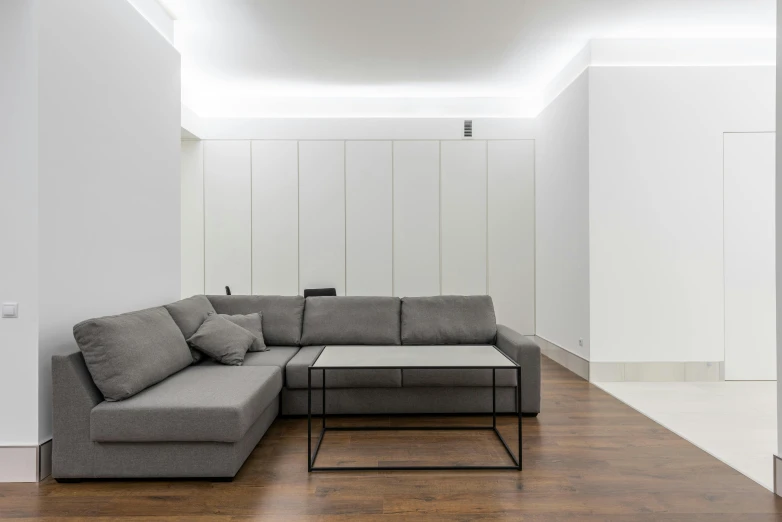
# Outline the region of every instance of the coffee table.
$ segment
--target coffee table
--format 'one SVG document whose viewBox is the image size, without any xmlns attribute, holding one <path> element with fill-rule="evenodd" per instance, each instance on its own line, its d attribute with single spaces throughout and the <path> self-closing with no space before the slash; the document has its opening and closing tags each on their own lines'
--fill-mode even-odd
<svg viewBox="0 0 782 522">
<path fill-rule="evenodd" d="M 482 470 L 522 470 L 521 367 L 496 347 L 488 345 L 424 346 L 327 346 L 308 369 L 308 471 L 367 471 L 390 470 L 463 470 L 467 469 Z M 492 425 L 462 426 L 409 426 L 404 427 L 352 426 L 331 427 L 327 425 L 326 396 L 327 391 L 326 380 L 328 370 L 352 370 L 381 369 L 435 369 L 484 370 L 492 372 Z M 515 464 L 508 465 L 378 466 L 316 466 L 315 462 L 325 434 L 329 431 L 391 431 L 396 430 L 446 430 L 450 431 L 471 430 L 492 430 Z M 516 406 L 518 439 L 518 458 L 513 452 L 497 428 L 496 398 L 496 369 L 515 369 L 517 380 Z M 314 451 L 312 447 L 312 372 L 322 372 L 322 407 L 321 411 L 322 427 Z"/>
</svg>

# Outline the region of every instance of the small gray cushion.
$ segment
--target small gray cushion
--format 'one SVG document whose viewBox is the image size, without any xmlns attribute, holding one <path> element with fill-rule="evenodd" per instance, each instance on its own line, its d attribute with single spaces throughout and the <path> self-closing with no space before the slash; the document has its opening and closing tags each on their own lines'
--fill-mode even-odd
<svg viewBox="0 0 782 522">
<path fill-rule="evenodd" d="M 185 339 L 190 338 L 198 329 L 209 314 L 216 312 L 205 295 L 196 295 L 164 306 L 165 307 L 181 331 Z M 202 354 L 191 347 L 191 354 L 193 358 L 193 362 L 197 362 L 202 358 Z"/>
<path fill-rule="evenodd" d="M 400 345 L 400 314 L 401 300 L 396 297 L 328 297 L 323 296 L 306 298 L 302 341 L 302 345 Z"/>
<path fill-rule="evenodd" d="M 93 380 L 107 401 L 119 401 L 132 396 L 192 364 L 193 360 L 182 333 L 166 309 L 162 307 L 148 309 L 119 315 L 86 320 L 74 326 L 73 332 Z"/>
<path fill-rule="evenodd" d="M 264 341 L 262 329 L 262 315 L 261 312 L 243 315 L 235 315 L 219 314 L 223 317 L 237 325 L 243 327 L 251 333 L 256 336 L 256 339 L 248 351 L 253 352 L 268 351 L 268 349 Z"/>
<path fill-rule="evenodd" d="M 299 347 L 281 346 L 267 346 L 268 351 L 260 352 L 248 352 L 245 357 L 243 367 L 254 366 L 274 366 L 279 367 L 282 371 L 284 381 L 286 377 L 286 365 L 296 354 L 299 350 Z M 198 366 L 220 365 L 212 360 L 206 360 Z"/>
<path fill-rule="evenodd" d="M 217 313 L 232 315 L 259 312 L 263 313 L 263 333 L 265 342 L 269 345 L 286 346 L 298 346 L 301 338 L 302 322 L 304 307 L 304 298 L 300 296 L 217 295 L 208 297 Z"/>
<path fill-rule="evenodd" d="M 219 315 L 212 314 L 208 317 L 194 335 L 187 340 L 191 345 L 222 364 L 237 366 L 242 365 L 247 351 L 253 344 L 257 338 L 251 332 Z"/>
<path fill-rule="evenodd" d="M 327 370 L 326 383 L 328 388 L 398 388 L 402 386 L 402 372 L 398 369 L 371 369 Z M 325 347 L 321 346 L 304 346 L 299 351 L 288 363 L 286 369 L 286 387 L 292 389 L 307 389 L 308 383 L 308 369 L 316 360 Z M 312 370 L 312 388 L 323 388 L 322 370 Z"/>
<path fill-rule="evenodd" d="M 412 345 L 477 344 L 493 344 L 497 331 L 493 302 L 490 296 L 436 296 L 432 297 L 406 297 L 402 299 L 401 324 L 401 336 L 402 344 Z"/>
<path fill-rule="evenodd" d="M 105 442 L 235 442 L 241 440 L 262 413 L 278 396 L 282 387 L 281 369 L 274 367 L 231 367 L 200 364 L 189 368 L 127 400 L 117 403 L 100 403 L 89 412 L 89 431 L 91 440 Z"/>
</svg>

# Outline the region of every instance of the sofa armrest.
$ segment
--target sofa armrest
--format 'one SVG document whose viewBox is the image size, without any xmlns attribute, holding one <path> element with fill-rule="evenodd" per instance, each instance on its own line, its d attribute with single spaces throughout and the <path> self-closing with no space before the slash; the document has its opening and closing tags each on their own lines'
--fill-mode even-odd
<svg viewBox="0 0 782 522">
<path fill-rule="evenodd" d="M 55 478 L 92 477 L 92 442 L 90 438 L 90 411 L 105 399 L 94 383 L 80 351 L 66 355 L 55 355 L 52 359 L 53 439 L 52 474 Z"/>
<path fill-rule="evenodd" d="M 496 346 L 517 363 L 521 366 L 522 408 L 522 413 L 535 414 L 540 413 L 541 391 L 541 355 L 540 348 L 534 341 L 503 325 L 497 324 L 497 331 Z"/>
</svg>

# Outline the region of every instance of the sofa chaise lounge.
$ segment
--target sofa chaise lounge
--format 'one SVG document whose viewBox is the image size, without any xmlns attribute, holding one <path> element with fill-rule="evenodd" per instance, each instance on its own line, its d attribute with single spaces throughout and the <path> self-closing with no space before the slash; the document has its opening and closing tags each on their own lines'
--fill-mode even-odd
<svg viewBox="0 0 782 522">
<path fill-rule="evenodd" d="M 496 322 L 490 296 L 382 297 L 229 296 L 196 296 L 158 308 L 116 316 L 130 325 L 114 332 L 116 341 L 101 336 L 101 342 L 109 343 L 140 336 L 162 343 L 177 331 L 177 343 L 190 338 L 209 314 L 262 314 L 262 333 L 269 351 L 248 352 L 242 366 L 227 366 L 205 357 L 123 400 L 107 400 L 95 383 L 82 351 L 53 358 L 53 477 L 63 482 L 92 478 L 233 478 L 278 415 L 307 415 L 307 369 L 327 345 L 422 345 L 493 344 L 521 366 L 522 414 L 535 416 L 540 410 L 540 349 L 533 341 Z M 327 376 L 327 412 L 340 414 L 486 413 L 491 411 L 491 373 L 480 370 L 331 370 Z M 497 412 L 516 412 L 516 370 L 497 371 Z M 320 413 L 320 390 L 313 390 L 313 413 Z M 313 388 L 323 388 L 319 376 L 313 375 Z"/>
</svg>

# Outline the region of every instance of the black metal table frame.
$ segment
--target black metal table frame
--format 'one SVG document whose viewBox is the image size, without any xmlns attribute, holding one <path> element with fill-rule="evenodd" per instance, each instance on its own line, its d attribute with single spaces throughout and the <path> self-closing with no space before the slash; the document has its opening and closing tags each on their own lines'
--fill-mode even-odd
<svg viewBox="0 0 782 522">
<path fill-rule="evenodd" d="M 495 347 L 494 348 L 512 363 L 514 367 L 502 366 L 393 366 L 385 367 L 359 366 L 314 367 L 317 358 L 308 368 L 308 471 L 379 471 L 402 470 L 522 470 L 522 412 L 521 367 L 503 352 Z M 376 370 L 379 369 L 388 369 L 411 370 L 415 369 L 430 370 L 492 370 L 492 426 L 406 426 L 402 427 L 380 426 L 343 426 L 331 427 L 327 426 L 326 397 L 326 370 Z M 445 431 L 469 430 L 492 430 L 496 435 L 513 461 L 514 465 L 474 465 L 416 466 L 314 466 L 326 431 Z M 504 370 L 515 369 L 517 380 L 516 405 L 518 441 L 518 459 L 497 428 L 496 395 L 496 373 L 497 369 Z M 321 411 L 322 427 L 314 451 L 312 449 L 312 371 L 320 371 L 322 375 L 322 407 Z M 464 414 L 463 416 L 477 416 L 474 414 Z"/>
</svg>

